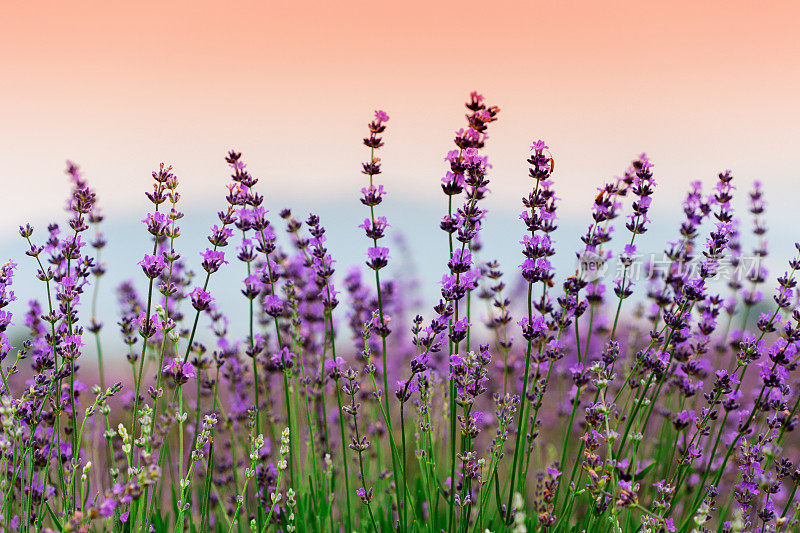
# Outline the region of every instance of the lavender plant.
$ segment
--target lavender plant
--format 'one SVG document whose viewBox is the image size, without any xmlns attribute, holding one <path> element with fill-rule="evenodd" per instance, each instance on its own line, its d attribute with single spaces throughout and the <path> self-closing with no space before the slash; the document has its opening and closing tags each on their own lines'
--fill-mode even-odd
<svg viewBox="0 0 800 533">
<path fill-rule="evenodd" d="M 640 251 L 656 189 L 655 165 L 641 153 L 622 175 L 599 187 L 579 245 L 557 235 L 557 169 L 550 148 L 540 139 L 531 146 L 528 177 L 519 180 L 523 208 L 517 233 L 523 257 L 517 269 L 504 269 L 497 260 L 480 258 L 493 247 L 480 241 L 492 168 L 484 152 L 489 126 L 500 118 L 500 110 L 473 92 L 467 104 L 466 126 L 457 131 L 440 187 L 446 196 L 441 287 L 427 312 L 411 293 L 407 269 L 391 269 L 387 218 L 379 213 L 389 188 L 378 182 L 383 165 L 377 154 L 390 130 L 388 114 L 376 110 L 363 143 L 369 151 L 360 201 L 369 211 L 360 227 L 367 238 L 366 261 L 339 277 L 323 221 L 315 213 L 299 220 L 287 208 L 278 213 L 287 234 L 280 238 L 241 154 L 231 150 L 224 159 L 232 173 L 204 251 L 182 249 L 179 177 L 163 163 L 153 173 L 143 225 L 152 242 L 133 273 L 140 278 L 117 287 L 118 317 L 99 316 L 97 302 L 109 289 L 98 284 L 107 270 L 99 255 L 106 248 L 97 196 L 75 163 L 67 164 L 71 187 L 65 228 L 54 222 L 43 231 L 20 225 L 29 257 L 0 265 L 0 494 L 2 531 L 235 532 L 582 532 L 786 532 L 800 529 L 798 421 L 800 317 L 796 274 L 800 267 L 800 246 L 768 297 L 766 203 L 761 183 L 753 184 L 748 209 L 755 244 L 749 256 L 742 244 L 745 222 L 734 210 L 735 179 L 730 171 L 721 172 L 711 192 L 693 182 L 683 203 L 676 241 L 667 243 L 662 257 Z M 240 275 L 244 328 L 233 327 L 214 296 L 226 290 L 211 279 L 224 267 Z M 11 287 L 19 270 L 32 271 L 41 283 L 17 328 L 7 307 L 17 298 Z M 553 265 L 557 244 L 578 246 L 576 269 L 559 272 Z M 101 343 L 100 331 L 109 320 L 119 324 L 118 346 Z M 625 212 L 624 235 L 617 246 L 613 222 Z M 96 373 L 86 361 L 89 342 L 97 355 Z M 129 368 L 109 357 L 109 351 L 125 353 Z"/>
</svg>

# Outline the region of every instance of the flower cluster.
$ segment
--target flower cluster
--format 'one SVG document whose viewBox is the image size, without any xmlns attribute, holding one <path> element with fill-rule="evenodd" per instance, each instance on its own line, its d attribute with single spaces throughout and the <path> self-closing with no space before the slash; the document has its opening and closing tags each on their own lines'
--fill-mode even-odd
<svg viewBox="0 0 800 533">
<path fill-rule="evenodd" d="M 149 239 L 130 280 L 117 287 L 118 317 L 100 316 L 107 244 L 96 194 L 75 163 L 67 164 L 70 187 L 65 224 L 50 224 L 40 234 L 28 223 L 19 226 L 29 264 L 0 264 L 0 466 L 0 531 L 335 531 L 447 531 L 780 532 L 800 529 L 800 449 L 795 436 L 800 423 L 800 248 L 770 283 L 765 186 L 754 183 L 739 215 L 733 172 L 721 171 L 710 191 L 694 181 L 679 208 L 675 239 L 665 244 L 663 265 L 635 263 L 653 231 L 654 163 L 644 154 L 598 188 L 577 243 L 577 268 L 557 270 L 556 158 L 545 141 L 534 141 L 527 157 L 528 179 L 519 181 L 523 207 L 517 232 L 523 263 L 511 270 L 484 255 L 498 244 L 481 241 L 491 168 L 483 148 L 500 111 L 472 92 L 465 121 L 445 159 L 441 281 L 426 318 L 403 244 L 388 244 L 390 222 L 377 211 L 385 197 L 380 157 L 389 116 L 380 110 L 368 124 L 361 202 L 369 211 L 359 226 L 367 238 L 366 261 L 342 272 L 320 216 L 280 210 L 284 235 L 270 222 L 259 182 L 235 150 L 224 158 L 231 175 L 204 250 L 187 251 L 182 241 L 179 180 L 169 164 L 155 169 L 140 232 Z M 15 325 L 19 272 L 30 269 L 38 282 Z M 743 262 L 752 249 L 754 266 L 721 283 L 721 266 Z M 601 274 L 612 256 L 623 266 L 607 287 Z M 120 337 L 112 342 L 99 332 L 110 319 L 118 324 Z M 240 295 L 238 313 L 222 309 L 227 292 Z M 241 279 L 238 289 L 221 285 L 228 269 Z M 615 242 L 614 222 L 624 220 L 624 242 Z M 635 285 L 634 269 L 641 265 L 646 277 Z"/>
</svg>

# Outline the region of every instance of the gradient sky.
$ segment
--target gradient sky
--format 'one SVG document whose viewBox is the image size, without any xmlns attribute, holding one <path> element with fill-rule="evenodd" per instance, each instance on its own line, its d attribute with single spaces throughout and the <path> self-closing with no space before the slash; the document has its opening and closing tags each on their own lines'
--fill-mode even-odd
<svg viewBox="0 0 800 533">
<path fill-rule="evenodd" d="M 441 201 L 437 187 L 454 130 L 463 125 L 463 99 L 474 88 L 503 109 L 500 121 L 492 127 L 488 153 L 495 166 L 492 188 L 500 205 L 515 210 L 526 185 L 524 161 L 530 140 L 542 137 L 553 149 L 565 212 L 584 213 L 599 182 L 621 172 L 634 155 L 646 150 L 654 161 L 662 206 L 678 199 L 691 179 L 713 180 L 719 169 L 732 168 L 744 189 L 756 177 L 766 182 L 768 198 L 789 207 L 784 190 L 796 191 L 800 136 L 800 45 L 795 26 L 800 10 L 798 2 L 470 2 L 200 2 L 97 2 L 17 2 L 6 4 L 0 27 L 0 54 L 4 71 L 0 88 L 0 174 L 5 185 L 0 223 L 4 232 L 26 216 L 38 221 L 59 206 L 67 189 L 62 173 L 65 158 L 77 160 L 93 182 L 108 213 L 120 215 L 146 210 L 141 190 L 148 186 L 149 173 L 161 160 L 174 164 L 188 202 L 217 205 L 226 171 L 222 155 L 231 147 L 244 151 L 252 171 L 270 185 L 269 192 L 287 197 L 352 198 L 362 181 L 357 168 L 366 151 L 359 143 L 373 108 L 384 108 L 392 117 L 383 156 L 387 186 L 398 201 Z"/>
</svg>

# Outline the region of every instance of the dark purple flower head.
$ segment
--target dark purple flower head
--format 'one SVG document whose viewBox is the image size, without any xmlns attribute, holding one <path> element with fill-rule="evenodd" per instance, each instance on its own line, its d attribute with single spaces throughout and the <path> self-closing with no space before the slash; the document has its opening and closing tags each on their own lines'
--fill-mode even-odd
<svg viewBox="0 0 800 533">
<path fill-rule="evenodd" d="M 162 235 L 169 225 L 169 220 L 163 212 L 157 211 L 158 212 L 148 213 L 147 217 L 142 221 L 147 227 L 149 233 L 156 237 Z"/>
<path fill-rule="evenodd" d="M 178 385 L 185 384 L 191 378 L 196 377 L 196 373 L 192 364 L 188 362 L 184 363 L 178 358 L 172 358 L 167 362 L 163 368 L 163 373 L 173 380 Z"/>
<path fill-rule="evenodd" d="M 546 329 L 546 323 L 544 317 L 540 315 L 531 317 L 531 319 L 525 318 L 518 321 L 517 323 L 522 329 L 524 337 L 528 340 L 533 340 L 541 336 L 541 335 Z"/>
<path fill-rule="evenodd" d="M 373 488 L 371 487 L 366 490 L 364 488 L 360 488 L 356 490 L 356 494 L 360 497 L 361 500 L 364 505 L 369 505 L 372 500 L 373 496 Z"/>
<path fill-rule="evenodd" d="M 161 254 L 151 255 L 146 254 L 142 260 L 138 264 L 141 266 L 144 273 L 148 278 L 153 279 L 159 276 L 163 272 L 166 267 L 166 264 Z"/>
<path fill-rule="evenodd" d="M 192 304 L 192 305 L 196 310 L 201 311 L 208 309 L 213 301 L 213 297 L 208 292 L 204 290 L 199 287 L 195 287 L 189 294 Z"/>
<path fill-rule="evenodd" d="M 293 367 L 296 356 L 287 347 L 283 347 L 279 352 L 271 355 L 270 360 L 271 364 L 276 370 L 281 371 L 289 370 Z"/>
<path fill-rule="evenodd" d="M 328 376 L 333 379 L 337 380 L 341 377 L 344 366 L 347 363 L 341 357 L 337 357 L 334 359 L 329 359 L 325 361 L 325 371 Z"/>
<path fill-rule="evenodd" d="M 148 318 L 144 311 L 141 311 L 135 319 L 132 324 L 144 338 L 149 338 L 157 334 L 158 332 L 163 330 L 163 325 L 160 319 L 154 314 Z"/>
<path fill-rule="evenodd" d="M 244 280 L 244 287 L 241 291 L 244 296 L 250 300 L 254 300 L 261 292 L 265 285 L 265 283 L 262 279 L 262 275 L 259 273 L 254 273 L 247 276 Z"/>
<path fill-rule="evenodd" d="M 233 229 L 224 225 L 221 227 L 214 225 L 211 229 L 210 234 L 208 237 L 209 242 L 216 247 L 223 247 L 228 244 L 228 240 L 233 234 Z M 220 218 L 225 218 L 221 212 L 220 214 Z"/>
<path fill-rule="evenodd" d="M 464 174 L 457 174 L 451 171 L 447 171 L 444 178 L 441 181 L 441 186 L 444 193 L 449 196 L 453 196 L 459 194 L 463 191 L 465 184 Z"/>
<path fill-rule="evenodd" d="M 673 421 L 673 425 L 677 430 L 681 430 L 685 429 L 691 425 L 697 418 L 694 410 L 684 410 L 674 416 Z"/>
<path fill-rule="evenodd" d="M 279 296 L 270 294 L 264 297 L 263 302 L 263 308 L 266 313 L 271 316 L 276 317 L 280 316 L 283 312 L 283 301 Z"/>
<path fill-rule="evenodd" d="M 81 335 L 65 335 L 62 339 L 60 348 L 61 348 L 62 355 L 65 359 L 74 360 L 79 357 L 81 348 L 86 345 L 82 342 Z"/>
<path fill-rule="evenodd" d="M 388 265 L 389 249 L 385 247 L 371 247 L 367 249 L 368 260 L 365 264 L 373 270 L 379 270 Z"/>
<path fill-rule="evenodd" d="M 361 189 L 362 196 L 361 203 L 367 206 L 373 207 L 379 205 L 382 201 L 384 196 L 387 194 L 384 189 L 383 185 L 371 185 Z"/>
<path fill-rule="evenodd" d="M 540 258 L 535 260 L 531 259 L 526 259 L 520 266 L 523 277 L 527 282 L 534 283 L 540 281 L 546 281 L 551 280 L 554 274 L 554 270 L 552 265 L 548 259 L 544 258 Z"/>
<path fill-rule="evenodd" d="M 459 275 L 445 274 L 442 278 L 441 283 L 442 287 L 441 292 L 443 299 L 450 301 L 458 301 L 470 290 L 476 288 L 477 282 L 477 274 L 475 270 L 469 270 Z"/>
<path fill-rule="evenodd" d="M 22 225 L 19 226 L 19 232 L 22 238 L 26 239 L 32 236 L 34 230 L 31 224 L 27 222 L 24 226 Z"/>
<path fill-rule="evenodd" d="M 381 216 L 374 219 L 365 218 L 363 223 L 358 227 L 365 230 L 366 236 L 371 239 L 376 240 L 380 239 L 384 236 L 385 230 L 389 225 L 385 216 Z"/>
<path fill-rule="evenodd" d="M 584 365 L 581 363 L 576 363 L 568 368 L 574 383 L 578 387 L 585 385 L 589 380 L 589 376 L 587 372 L 585 372 Z"/>
<path fill-rule="evenodd" d="M 205 271 L 210 274 L 216 272 L 222 265 L 228 263 L 224 258 L 224 252 L 210 249 L 207 249 L 199 255 L 203 257 L 202 266 Z"/>
<path fill-rule="evenodd" d="M 454 343 L 458 343 L 466 338 L 467 333 L 468 329 L 471 325 L 466 316 L 453 323 L 449 334 L 450 338 Z"/>
<path fill-rule="evenodd" d="M 448 267 L 453 274 L 461 274 L 467 272 L 473 265 L 471 252 L 465 248 L 464 249 L 456 250 L 452 253 L 451 259 L 448 263 Z"/>
</svg>

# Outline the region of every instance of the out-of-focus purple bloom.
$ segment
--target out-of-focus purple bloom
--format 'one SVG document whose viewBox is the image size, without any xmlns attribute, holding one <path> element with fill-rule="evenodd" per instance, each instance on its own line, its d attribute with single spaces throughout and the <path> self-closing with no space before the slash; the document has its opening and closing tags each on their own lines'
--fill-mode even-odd
<svg viewBox="0 0 800 533">
<path fill-rule="evenodd" d="M 293 367 L 296 356 L 287 347 L 283 347 L 279 352 L 271 355 L 270 360 L 271 363 L 276 370 L 281 371 L 289 370 Z"/>
</svg>

